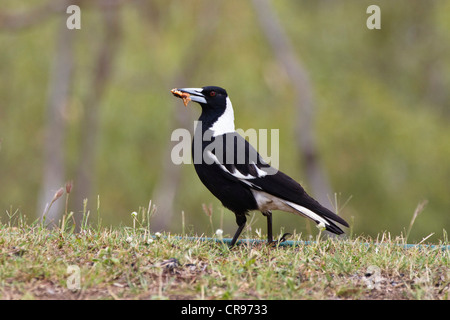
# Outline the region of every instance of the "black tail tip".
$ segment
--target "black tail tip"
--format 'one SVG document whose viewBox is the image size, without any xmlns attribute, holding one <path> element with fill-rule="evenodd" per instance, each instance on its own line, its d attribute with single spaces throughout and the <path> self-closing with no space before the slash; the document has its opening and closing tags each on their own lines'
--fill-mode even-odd
<svg viewBox="0 0 450 320">
<path fill-rule="evenodd" d="M 332 224 L 327 225 L 325 229 L 328 231 L 333 233 L 337 235 L 340 235 L 346 233 L 343 230 L 336 225 L 331 223 Z"/>
</svg>

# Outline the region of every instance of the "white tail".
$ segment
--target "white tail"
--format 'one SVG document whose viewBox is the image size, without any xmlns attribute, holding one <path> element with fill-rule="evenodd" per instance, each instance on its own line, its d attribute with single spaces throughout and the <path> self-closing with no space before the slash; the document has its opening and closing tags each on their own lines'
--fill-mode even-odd
<svg viewBox="0 0 450 320">
<path fill-rule="evenodd" d="M 331 225 L 328 221 L 321 217 L 317 214 L 310 210 L 304 207 L 289 201 L 284 201 L 287 205 L 296 211 L 297 212 L 292 212 L 311 219 L 317 223 L 322 223 L 326 226 Z"/>
</svg>

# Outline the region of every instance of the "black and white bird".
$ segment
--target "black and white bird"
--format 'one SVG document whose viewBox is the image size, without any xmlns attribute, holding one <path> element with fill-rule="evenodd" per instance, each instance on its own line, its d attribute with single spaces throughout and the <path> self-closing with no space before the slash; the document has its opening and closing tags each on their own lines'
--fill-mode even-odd
<svg viewBox="0 0 450 320">
<path fill-rule="evenodd" d="M 272 228 L 272 210 L 281 210 L 305 217 L 312 220 L 321 227 L 335 234 L 345 233 L 336 223 L 349 227 L 348 223 L 340 217 L 308 195 L 302 186 L 284 173 L 275 169 L 265 162 L 255 149 L 241 136 L 235 131 L 233 107 L 226 91 L 222 88 L 214 86 L 207 86 L 202 88 L 186 88 L 174 89 L 170 92 L 182 99 L 186 106 L 190 100 L 200 104 L 202 111 L 198 121 L 192 145 L 192 149 L 195 169 L 200 179 L 213 195 L 219 199 L 224 206 L 235 213 L 238 227 L 230 245 L 234 246 L 245 226 L 248 212 L 254 210 L 260 210 L 267 219 L 268 237 L 268 242 L 273 243 Z"/>
</svg>

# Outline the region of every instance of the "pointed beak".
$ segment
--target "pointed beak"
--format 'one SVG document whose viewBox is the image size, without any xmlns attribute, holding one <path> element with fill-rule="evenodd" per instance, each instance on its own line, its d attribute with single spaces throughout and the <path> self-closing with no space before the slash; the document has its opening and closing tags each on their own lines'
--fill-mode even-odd
<svg viewBox="0 0 450 320">
<path fill-rule="evenodd" d="M 193 101 L 198 103 L 205 104 L 207 103 L 205 97 L 202 93 L 203 89 L 201 88 L 176 88 L 171 90 L 171 91 L 173 95 L 182 99 L 185 106 L 190 102 L 188 101 Z"/>
</svg>

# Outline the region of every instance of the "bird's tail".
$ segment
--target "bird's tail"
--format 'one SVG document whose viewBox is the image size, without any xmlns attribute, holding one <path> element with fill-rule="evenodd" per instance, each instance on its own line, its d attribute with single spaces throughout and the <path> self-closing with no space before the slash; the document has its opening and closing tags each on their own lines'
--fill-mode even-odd
<svg viewBox="0 0 450 320">
<path fill-rule="evenodd" d="M 286 205 L 294 209 L 293 213 L 300 215 L 315 221 L 318 225 L 322 225 L 326 230 L 338 235 L 345 233 L 340 227 L 334 223 L 337 222 L 347 227 L 349 227 L 348 223 L 343 219 L 328 209 L 324 207 L 317 203 L 315 206 L 314 211 L 298 204 L 285 200 Z"/>
</svg>

